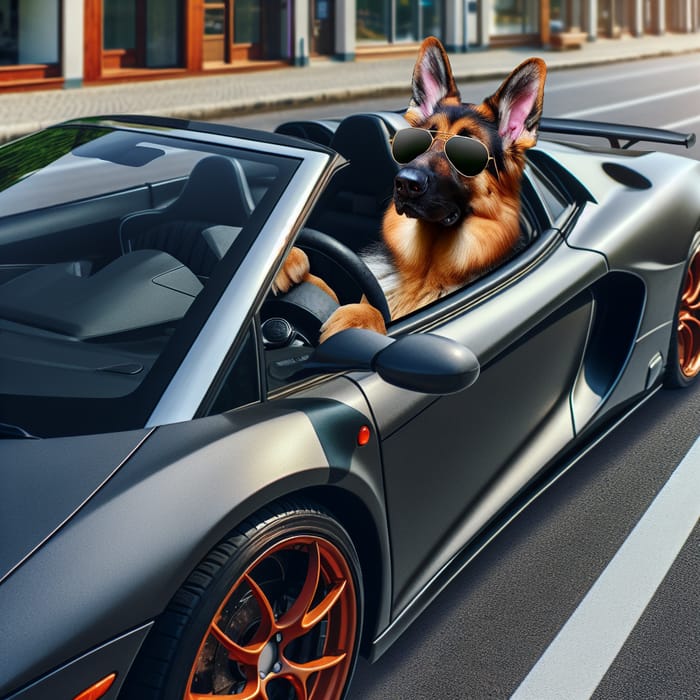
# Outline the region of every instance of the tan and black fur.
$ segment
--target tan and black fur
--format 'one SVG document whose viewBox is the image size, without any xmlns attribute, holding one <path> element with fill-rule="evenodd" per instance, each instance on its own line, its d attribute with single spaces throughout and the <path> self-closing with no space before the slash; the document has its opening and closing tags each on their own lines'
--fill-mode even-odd
<svg viewBox="0 0 700 700">
<path fill-rule="evenodd" d="M 484 171 L 474 177 L 464 177 L 453 168 L 444 154 L 445 136 L 437 135 L 429 150 L 401 168 L 395 178 L 393 199 L 384 216 L 382 234 L 382 264 L 377 266 L 376 253 L 368 262 L 376 264 L 393 319 L 401 317 L 471 282 L 512 255 L 520 239 L 520 190 L 526 150 L 535 145 L 542 108 L 546 66 L 540 58 L 527 59 L 513 71 L 494 94 L 479 104 L 463 104 L 445 50 L 435 37 L 423 41 L 413 74 L 412 95 L 405 117 L 409 125 L 439 132 L 475 137 L 486 145 L 492 157 Z M 380 312 L 366 303 L 341 306 L 323 325 L 321 340 L 347 327 L 361 327 L 386 332 Z M 281 272 L 292 281 L 301 281 L 309 272 L 296 255 L 296 269 L 290 273 L 291 259 Z"/>
</svg>

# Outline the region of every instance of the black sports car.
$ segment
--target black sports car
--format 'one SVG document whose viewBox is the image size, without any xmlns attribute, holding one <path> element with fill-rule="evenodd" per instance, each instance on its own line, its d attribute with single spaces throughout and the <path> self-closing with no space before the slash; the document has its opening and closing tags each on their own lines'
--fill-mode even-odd
<svg viewBox="0 0 700 700">
<path fill-rule="evenodd" d="M 0 528 L 0 695 L 16 700 L 74 698 L 342 698 L 358 653 L 375 660 L 471 558 L 530 500 L 572 463 L 573 454 L 663 386 L 687 386 L 700 374 L 700 163 L 676 155 L 624 147 L 640 141 L 692 145 L 693 135 L 596 123 L 543 120 L 540 130 L 551 138 L 530 151 L 522 200 L 522 251 L 470 286 L 389 325 L 388 337 L 355 328 L 318 345 L 319 327 L 337 305 L 315 285 L 301 284 L 282 296 L 269 293 L 276 273 L 292 244 L 302 247 L 345 303 L 364 296 L 386 314 L 381 288 L 356 253 L 376 238 L 396 168 L 388 141 L 403 119 L 393 113 L 357 114 L 340 121 L 287 123 L 274 134 L 167 119 L 117 116 L 71 121 L 0 147 Z M 575 146 L 571 138 L 608 137 L 609 147 Z"/>
</svg>

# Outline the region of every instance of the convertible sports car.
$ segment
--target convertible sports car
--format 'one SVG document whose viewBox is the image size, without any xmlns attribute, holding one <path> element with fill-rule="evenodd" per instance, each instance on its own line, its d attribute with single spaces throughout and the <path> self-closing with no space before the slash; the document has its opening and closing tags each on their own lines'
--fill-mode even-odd
<svg viewBox="0 0 700 700">
<path fill-rule="evenodd" d="M 388 140 L 406 122 L 394 113 L 357 114 L 338 121 L 286 123 L 275 134 L 161 118 L 110 116 L 63 123 L 0 147 L 0 620 L 0 695 L 15 700 L 125 698 L 198 699 L 208 697 L 333 700 L 346 694 L 358 652 L 376 660 L 442 589 L 528 502 L 574 462 L 576 456 L 662 386 L 688 386 L 700 373 L 700 162 L 631 145 L 638 143 L 692 145 L 695 136 L 635 127 L 543 119 L 541 144 L 530 152 L 523 193 L 522 251 L 495 271 L 434 304 L 389 325 L 389 336 L 349 329 L 318 345 L 319 326 L 337 304 L 316 286 L 303 284 L 280 296 L 270 293 L 272 281 L 291 245 L 301 246 L 344 302 L 366 298 L 386 314 L 382 291 L 356 253 L 375 238 L 396 170 Z M 603 136 L 611 143 L 596 147 L 571 142 Z"/>
</svg>

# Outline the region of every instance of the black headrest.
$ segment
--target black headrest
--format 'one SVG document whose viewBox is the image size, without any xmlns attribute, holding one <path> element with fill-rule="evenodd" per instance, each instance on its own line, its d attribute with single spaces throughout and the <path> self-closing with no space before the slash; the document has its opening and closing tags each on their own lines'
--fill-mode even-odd
<svg viewBox="0 0 700 700">
<path fill-rule="evenodd" d="M 369 114 L 359 114 L 347 117 L 339 124 L 331 142 L 330 147 L 346 158 L 351 164 L 340 173 L 346 172 L 344 179 L 353 176 L 353 190 L 375 195 L 386 189 L 391 189 L 398 166 L 391 154 L 388 129 L 382 119 L 377 116 Z"/>
<path fill-rule="evenodd" d="M 239 226 L 245 223 L 254 205 L 242 168 L 238 162 L 222 156 L 213 155 L 204 158 L 195 165 L 181 194 L 167 209 L 170 218 L 203 220 L 228 225 Z"/>
<path fill-rule="evenodd" d="M 293 136 L 306 139 L 327 146 L 329 145 L 333 134 L 333 129 L 331 123 L 318 120 L 299 120 L 284 123 L 276 126 L 275 133 Z"/>
</svg>

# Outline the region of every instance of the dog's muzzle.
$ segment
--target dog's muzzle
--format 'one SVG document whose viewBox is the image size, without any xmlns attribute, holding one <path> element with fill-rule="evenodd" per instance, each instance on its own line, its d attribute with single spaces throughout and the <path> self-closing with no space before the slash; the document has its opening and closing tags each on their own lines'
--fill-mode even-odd
<svg viewBox="0 0 700 700">
<path fill-rule="evenodd" d="M 413 218 L 424 219 L 440 223 L 446 226 L 452 226 L 458 221 L 461 215 L 460 209 L 453 204 L 449 206 L 436 201 L 430 194 L 430 176 L 426 171 L 411 167 L 404 167 L 396 174 L 394 182 L 394 202 L 397 213 Z"/>
</svg>

